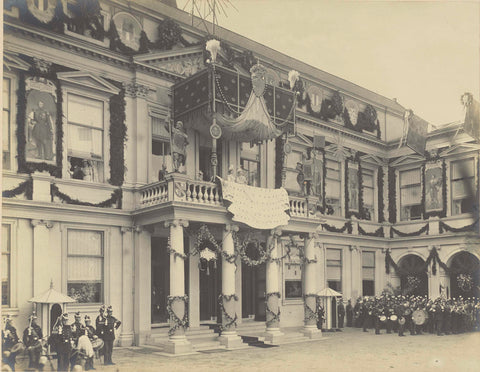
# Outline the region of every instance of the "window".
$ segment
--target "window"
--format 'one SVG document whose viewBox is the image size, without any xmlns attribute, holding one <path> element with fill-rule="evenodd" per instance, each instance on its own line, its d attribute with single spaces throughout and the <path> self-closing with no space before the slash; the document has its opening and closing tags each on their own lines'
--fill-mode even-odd
<svg viewBox="0 0 480 372">
<path fill-rule="evenodd" d="M 285 299 L 298 299 L 302 298 L 303 294 L 302 279 L 302 268 L 299 249 L 295 246 L 290 246 L 290 253 L 287 258 L 284 262 L 284 283 Z M 285 244 L 290 244 L 290 242 L 285 242 Z"/>
<path fill-rule="evenodd" d="M 241 146 L 241 158 L 240 163 L 241 167 L 244 171 L 247 180 L 247 184 L 253 186 L 260 187 L 260 147 L 258 144 L 242 143 Z"/>
<path fill-rule="evenodd" d="M 400 174 L 400 200 L 401 212 L 400 214 L 401 220 L 413 220 L 420 219 L 422 211 L 421 202 L 421 180 L 420 169 L 413 169 L 415 170 L 402 171 Z"/>
<path fill-rule="evenodd" d="M 328 287 L 336 291 L 341 293 L 342 289 L 342 249 L 335 249 L 327 248 L 327 279 Z"/>
<path fill-rule="evenodd" d="M 366 218 L 371 221 L 374 217 L 374 180 L 373 171 L 366 169 L 362 169 L 362 176 L 363 198 L 363 207 L 366 213 Z"/>
<path fill-rule="evenodd" d="M 69 229 L 67 241 L 67 292 L 69 296 L 75 299 L 80 303 L 98 303 L 103 302 L 103 273 L 104 261 L 103 232 Z"/>
<path fill-rule="evenodd" d="M 2 132 L 3 138 L 2 142 L 3 156 L 3 169 L 10 169 L 11 165 L 10 134 L 11 108 L 11 79 L 7 78 L 3 78 L 3 119 Z"/>
<path fill-rule="evenodd" d="M 375 252 L 367 252 L 363 251 L 362 254 L 362 282 L 363 296 L 373 296 L 375 293 Z"/>
<path fill-rule="evenodd" d="M 164 169 L 167 172 L 172 170 L 172 165 L 170 143 L 170 134 L 165 119 L 160 117 L 153 116 L 151 117 L 152 125 L 152 170 L 154 176 L 159 176 L 161 171 Z"/>
<path fill-rule="evenodd" d="M 334 213 L 332 214 L 339 216 L 342 214 L 341 205 L 341 194 L 342 190 L 341 185 L 341 170 L 340 163 L 335 161 L 327 160 L 326 163 L 326 181 L 325 185 L 326 203 L 333 207 Z"/>
<path fill-rule="evenodd" d="M 475 204 L 476 195 L 475 180 L 475 162 L 473 158 L 464 160 L 451 162 L 451 178 L 452 208 L 452 215 L 456 215 L 464 213 L 469 213 L 473 212 L 473 207 Z"/>
<path fill-rule="evenodd" d="M 11 295 L 10 291 L 11 277 L 11 232 L 10 225 L 2 224 L 2 256 L 1 260 L 2 288 L 2 305 L 7 307 L 11 306 Z"/>
<path fill-rule="evenodd" d="M 102 101 L 80 96 L 73 94 L 68 94 L 67 110 L 68 126 L 68 157 L 70 166 L 69 171 L 71 178 L 84 180 L 92 182 L 104 182 L 104 102 Z"/>
</svg>

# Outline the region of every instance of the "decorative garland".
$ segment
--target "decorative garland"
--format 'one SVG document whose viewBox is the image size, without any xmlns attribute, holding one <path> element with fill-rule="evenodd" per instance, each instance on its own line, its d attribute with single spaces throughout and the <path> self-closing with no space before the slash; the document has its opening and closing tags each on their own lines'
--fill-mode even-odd
<svg viewBox="0 0 480 372">
<path fill-rule="evenodd" d="M 359 132 L 363 132 L 363 130 L 370 132 L 377 131 L 377 138 L 380 139 L 381 137 L 380 125 L 377 113 L 375 109 L 372 105 L 368 104 L 363 112 L 358 112 L 357 117 L 357 121 L 356 125 L 353 125 L 348 111 L 346 107 L 344 108 L 342 116 L 346 127 L 355 131 Z"/>
<path fill-rule="evenodd" d="M 207 224 L 202 224 L 204 225 L 201 225 L 197 233 L 195 238 L 194 249 L 192 253 L 192 255 L 199 254 L 202 249 L 201 250 L 201 245 L 204 243 L 210 243 L 214 249 L 215 252 L 221 252 L 222 250 L 220 246 L 218 244 L 215 238 L 208 228 Z"/>
<path fill-rule="evenodd" d="M 109 102 L 110 118 L 110 126 L 109 130 L 110 138 L 110 159 L 109 163 L 110 167 L 110 178 L 109 183 L 116 186 L 120 186 L 124 183 L 125 169 L 125 143 L 127 139 L 127 127 L 125 123 L 125 105 L 125 90 L 122 86 L 118 94 L 111 97 Z"/>
<path fill-rule="evenodd" d="M 397 222 L 396 195 L 396 175 L 395 168 L 388 166 L 388 198 L 389 222 L 393 224 Z"/>
<path fill-rule="evenodd" d="M 290 241 L 291 244 L 285 244 L 284 246 L 286 249 L 286 253 L 280 257 L 274 258 L 273 258 L 271 254 L 273 250 L 275 248 L 274 244 L 275 244 L 273 238 L 270 246 L 268 249 L 267 254 L 267 262 L 273 262 L 277 264 L 280 264 L 284 259 L 288 257 L 290 260 L 291 247 L 295 247 L 298 248 L 298 245 L 296 244 L 292 235 L 289 235 Z"/>
<path fill-rule="evenodd" d="M 392 226 L 390 230 L 390 238 L 394 238 L 394 234 L 396 234 L 400 237 L 408 237 L 419 236 L 424 233 L 427 233 L 428 235 L 429 228 L 429 224 L 427 223 L 421 228 L 417 231 L 406 233 L 400 231 L 396 229 Z"/>
<path fill-rule="evenodd" d="M 101 8 L 98 0 L 82 0 L 75 3 L 70 3 L 67 5 L 69 12 L 74 16 L 70 18 L 64 14 L 64 19 L 69 30 L 79 34 L 84 35 L 87 30 L 90 32 L 91 37 L 97 40 L 103 41 L 105 36 L 104 28 L 101 22 Z"/>
<path fill-rule="evenodd" d="M 284 165 L 286 155 L 284 150 L 285 146 L 285 140 L 282 135 L 275 139 L 275 188 L 281 188 L 283 183 L 283 179 Z"/>
<path fill-rule="evenodd" d="M 413 275 L 410 275 L 406 277 L 407 281 L 407 285 L 413 290 L 417 288 L 420 285 L 421 281 L 418 277 Z"/>
<path fill-rule="evenodd" d="M 383 167 L 379 165 L 377 174 L 378 194 L 378 222 L 382 224 L 385 220 L 384 211 L 384 174 Z"/>
<path fill-rule="evenodd" d="M 352 232 L 352 225 L 351 221 L 347 221 L 342 228 L 337 228 L 334 226 L 328 225 L 327 223 L 323 223 L 321 226 L 326 230 L 329 232 L 338 233 L 342 233 L 348 230 L 348 233 L 351 234 Z"/>
<path fill-rule="evenodd" d="M 55 155 L 56 159 L 56 165 L 46 163 L 28 162 L 26 159 L 26 132 L 25 134 L 27 114 L 26 112 L 27 106 L 26 85 L 25 81 L 27 76 L 23 71 L 19 75 L 19 80 L 17 94 L 17 126 L 16 133 L 17 139 L 18 171 L 21 173 L 32 173 L 36 171 L 42 172 L 47 171 L 53 176 L 58 178 L 62 178 L 63 142 L 63 113 L 62 109 L 63 103 L 63 98 L 60 83 L 57 77 L 56 73 L 64 70 L 59 66 L 52 64 L 47 72 L 41 72 L 32 67 L 29 73 L 35 77 L 44 78 L 52 82 L 56 87 L 56 120 L 55 124 L 56 128 L 56 151 Z"/>
<path fill-rule="evenodd" d="M 54 197 L 58 197 L 61 201 L 68 204 L 97 207 L 107 208 L 111 207 L 116 204 L 116 209 L 122 209 L 122 189 L 117 189 L 113 191 L 110 198 L 104 201 L 98 203 L 82 202 L 77 199 L 73 199 L 66 194 L 61 192 L 55 184 L 51 184 L 51 188 L 52 202 Z"/>
<path fill-rule="evenodd" d="M 448 225 L 444 222 L 440 220 L 439 226 L 439 230 L 440 234 L 447 232 L 460 233 L 474 231 L 479 223 L 479 219 L 478 219 L 471 224 L 464 226 L 460 228 L 456 228 Z"/>
<path fill-rule="evenodd" d="M 159 22 L 157 29 L 158 34 L 158 38 L 154 44 L 155 48 L 162 50 L 170 50 L 177 44 L 183 40 L 182 34 L 182 30 L 180 26 L 170 18 L 166 18 Z"/>
<path fill-rule="evenodd" d="M 430 252 L 429 256 L 425 262 L 424 267 L 421 271 L 427 271 L 428 265 L 432 262 L 432 274 L 436 275 L 437 272 L 436 267 L 437 262 L 446 273 L 450 273 L 451 271 L 444 262 L 442 262 L 437 251 L 436 247 L 433 247 Z M 391 256 L 389 251 L 387 250 L 385 257 L 385 265 L 386 273 L 389 274 L 390 272 L 390 266 L 392 266 L 397 274 L 401 276 L 405 276 L 413 274 L 418 274 L 418 272 L 411 272 L 400 268 L 393 260 Z"/>
<path fill-rule="evenodd" d="M 218 298 L 218 301 L 222 315 L 226 318 L 227 321 L 225 325 L 221 324 L 220 327 L 220 331 L 223 331 L 230 328 L 232 326 L 236 327 L 238 318 L 236 312 L 233 318 L 226 310 L 224 306 L 224 301 L 228 302 L 232 300 L 238 301 L 238 296 L 235 294 L 228 295 L 220 294 Z"/>
<path fill-rule="evenodd" d="M 384 231 L 382 226 L 381 226 L 373 232 L 366 232 L 358 223 L 358 231 L 360 235 L 375 237 L 384 237 Z"/>
<path fill-rule="evenodd" d="M 435 211 L 427 212 L 425 211 L 426 201 L 426 184 L 425 180 L 426 172 L 426 167 L 424 163 L 421 168 L 422 182 L 422 189 L 421 202 L 423 218 L 427 219 L 434 216 L 442 217 L 446 217 L 447 205 L 447 187 L 446 180 L 447 182 L 446 167 L 446 163 L 444 159 L 442 162 L 442 211 Z"/>
<path fill-rule="evenodd" d="M 305 324 L 309 321 L 314 319 L 317 323 L 319 319 L 318 308 L 317 304 L 319 296 L 316 294 L 306 294 L 303 296 L 304 304 L 304 320 Z M 314 310 L 308 306 L 307 301 L 308 298 L 315 298 L 316 309 Z"/>
<path fill-rule="evenodd" d="M 185 254 L 178 252 L 174 249 L 171 246 L 171 239 L 169 234 L 167 242 L 167 247 L 166 249 L 168 254 L 171 255 L 173 254 L 174 255 L 174 259 L 175 261 L 177 257 L 181 258 L 183 260 L 187 259 L 188 256 Z"/>
<path fill-rule="evenodd" d="M 318 262 L 316 255 L 315 254 L 315 258 L 311 259 L 306 258 L 305 249 L 303 246 L 297 246 L 297 248 L 299 251 L 299 256 L 302 263 L 302 265 L 316 263 Z"/>
<path fill-rule="evenodd" d="M 189 299 L 187 295 L 181 296 L 170 296 L 170 294 L 167 298 L 167 304 L 166 308 L 170 318 L 174 324 L 170 328 L 168 334 L 171 336 L 175 334 L 177 329 L 181 327 L 185 330 L 189 326 L 188 311 L 187 312 L 188 307 L 188 303 Z M 178 300 L 183 301 L 185 308 L 184 314 L 181 320 L 175 313 L 172 308 L 172 304 Z"/>
<path fill-rule="evenodd" d="M 267 319 L 266 324 L 267 328 L 276 322 L 280 322 L 280 307 L 278 307 L 278 311 L 277 313 L 273 312 L 269 306 L 269 298 L 275 296 L 279 301 L 281 297 L 281 296 L 280 292 L 268 292 L 270 293 L 266 293 L 265 299 L 266 307 L 266 313 L 267 315 L 271 315 L 271 319 Z"/>
<path fill-rule="evenodd" d="M 8 190 L 2 191 L 2 197 L 10 198 L 14 197 L 23 193 L 25 193 L 25 196 L 28 200 L 32 200 L 33 190 L 33 179 L 29 179 L 21 183 L 15 188 L 11 190 Z"/>
<path fill-rule="evenodd" d="M 243 242 L 238 253 L 241 258 L 242 261 L 250 267 L 257 266 L 266 262 L 269 256 L 268 251 L 269 250 L 264 250 L 262 251 L 260 244 L 258 241 L 252 241 L 248 236 Z M 258 260 L 254 260 L 247 256 L 246 251 L 246 247 L 251 243 L 255 244 L 255 246 L 258 252 L 260 257 Z"/>
<path fill-rule="evenodd" d="M 456 278 L 458 287 L 463 291 L 465 292 L 469 292 L 472 288 L 473 284 L 473 280 L 472 275 L 464 273 L 460 273 L 462 274 L 458 274 Z"/>
<path fill-rule="evenodd" d="M 123 54 L 130 55 L 130 56 L 138 53 L 138 52 L 131 48 L 125 45 L 121 40 L 114 22 L 112 18 L 109 26 L 109 30 L 107 34 L 110 40 L 109 47 L 110 50 L 123 53 Z"/>
</svg>

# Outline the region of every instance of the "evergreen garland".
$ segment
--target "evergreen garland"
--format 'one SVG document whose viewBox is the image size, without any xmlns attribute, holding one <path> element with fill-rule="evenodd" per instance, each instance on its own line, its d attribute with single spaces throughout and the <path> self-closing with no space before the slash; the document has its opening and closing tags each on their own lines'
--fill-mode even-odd
<svg viewBox="0 0 480 372">
<path fill-rule="evenodd" d="M 101 12 L 101 8 L 98 0 L 80 0 L 75 3 L 68 4 L 69 11 L 73 14 L 72 18 L 64 16 L 68 29 L 73 32 L 83 35 L 85 35 L 86 30 L 90 32 L 91 37 L 97 40 L 104 41 L 105 33 L 101 20 L 102 17 Z"/>
<path fill-rule="evenodd" d="M 57 0 L 53 18 L 48 22 L 45 23 L 36 18 L 30 11 L 27 6 L 28 0 L 18 0 L 14 1 L 12 0 L 6 6 L 7 9 L 12 6 L 18 7 L 19 11 L 19 19 L 24 23 L 32 25 L 36 27 L 47 29 L 57 33 L 64 34 L 64 28 L 65 14 L 63 9 L 62 0 Z"/>
<path fill-rule="evenodd" d="M 109 30 L 107 34 L 110 40 L 109 46 L 110 50 L 120 52 L 127 55 L 133 55 L 138 53 L 138 52 L 131 48 L 125 45 L 121 40 L 114 22 L 112 18 L 109 26 Z"/>
<path fill-rule="evenodd" d="M 189 299 L 187 295 L 182 296 L 167 296 L 167 311 L 169 315 L 171 321 L 173 321 L 173 324 L 170 328 L 168 334 L 171 336 L 175 334 L 177 330 L 181 327 L 185 330 L 189 327 L 188 310 L 188 303 Z M 185 309 L 181 320 L 173 310 L 172 306 L 175 301 L 183 301 Z"/>
<path fill-rule="evenodd" d="M 337 228 L 334 226 L 329 225 L 326 223 L 324 223 L 321 225 L 326 231 L 336 233 L 342 233 L 346 231 L 350 234 L 352 233 L 352 225 L 351 221 L 347 221 L 342 228 Z"/>
<path fill-rule="evenodd" d="M 375 237 L 384 237 L 384 231 L 382 226 L 381 226 L 373 232 L 366 232 L 358 223 L 358 231 L 360 235 Z"/>
<path fill-rule="evenodd" d="M 319 296 L 316 294 L 309 293 L 311 294 L 306 294 L 303 296 L 304 306 L 304 318 L 305 326 L 309 320 L 315 320 L 317 323 L 319 319 L 319 314 L 317 310 L 317 306 L 316 305 L 316 309 L 313 309 L 309 306 L 308 305 L 306 300 L 309 298 L 315 298 L 315 304 L 317 304 Z"/>
<path fill-rule="evenodd" d="M 397 222 L 396 195 L 396 175 L 395 168 L 389 166 L 388 169 L 388 198 L 389 206 L 388 204 L 389 216 L 389 222 L 393 224 Z"/>
<path fill-rule="evenodd" d="M 236 311 L 234 317 L 231 316 L 226 310 L 224 305 L 224 301 L 227 302 L 231 301 L 233 299 L 234 301 L 238 301 L 238 296 L 235 294 L 230 295 L 220 294 L 218 298 L 218 301 L 220 309 L 222 314 L 226 319 L 227 321 L 225 325 L 221 324 L 220 325 L 220 331 L 223 332 L 224 330 L 228 330 L 232 326 L 236 327 L 237 325 L 238 315 L 237 317 Z"/>
<path fill-rule="evenodd" d="M 377 178 L 378 192 L 378 222 L 382 224 L 385 220 L 384 211 L 384 174 L 383 167 L 381 166 L 379 167 L 378 168 Z"/>
<path fill-rule="evenodd" d="M 443 221 L 439 221 L 439 230 L 440 234 L 441 234 L 445 232 L 460 233 L 466 232 L 475 231 L 479 222 L 479 219 L 478 219 L 471 224 L 464 226 L 460 228 L 457 228 L 450 226 L 444 222 Z"/>
<path fill-rule="evenodd" d="M 173 46 L 182 41 L 182 30 L 180 26 L 176 22 L 169 18 L 165 18 L 164 20 L 160 21 L 157 28 L 158 34 L 158 38 L 154 44 L 155 48 L 162 50 L 172 50 Z"/>
<path fill-rule="evenodd" d="M 58 198 L 63 202 L 68 204 L 97 207 L 106 208 L 112 207 L 112 206 L 116 205 L 117 210 L 122 208 L 122 189 L 117 189 L 113 191 L 110 198 L 104 201 L 98 203 L 82 202 L 77 199 L 73 199 L 66 194 L 61 192 L 55 184 L 51 184 L 51 190 L 52 202 L 54 197 Z"/>
<path fill-rule="evenodd" d="M 397 235 L 400 237 L 408 237 L 419 236 L 424 233 L 427 233 L 428 235 L 429 228 L 429 224 L 427 223 L 421 228 L 417 231 L 406 233 L 400 231 L 396 229 L 392 226 L 390 230 L 390 237 L 393 238 L 395 233 Z"/>
<path fill-rule="evenodd" d="M 285 147 L 285 140 L 282 135 L 275 139 L 275 188 L 281 188 L 282 186 L 284 168 L 285 154 L 284 145 Z"/>
<path fill-rule="evenodd" d="M 109 183 L 116 186 L 120 186 L 124 183 L 125 169 L 125 156 L 124 152 L 125 148 L 125 143 L 127 139 L 127 127 L 125 123 L 125 91 L 122 86 L 118 94 L 110 97 L 109 105 L 110 115 L 110 126 L 109 130 L 110 138 L 110 159 L 109 163 L 110 167 L 110 176 Z"/>
<path fill-rule="evenodd" d="M 271 320 L 267 318 L 266 324 L 267 328 L 276 322 L 280 322 L 280 315 L 281 311 L 280 310 L 280 306 L 278 306 L 278 312 L 273 312 L 269 305 L 269 301 L 270 297 L 277 297 L 278 300 L 280 300 L 281 296 L 280 292 L 268 292 L 270 293 L 266 293 L 265 299 L 266 309 L 266 314 L 271 316 Z"/>
<path fill-rule="evenodd" d="M 2 191 L 2 197 L 11 198 L 21 194 L 25 193 L 25 197 L 29 200 L 32 200 L 33 190 L 33 179 L 29 179 L 21 183 L 15 188 L 10 190 L 6 190 Z"/>
</svg>

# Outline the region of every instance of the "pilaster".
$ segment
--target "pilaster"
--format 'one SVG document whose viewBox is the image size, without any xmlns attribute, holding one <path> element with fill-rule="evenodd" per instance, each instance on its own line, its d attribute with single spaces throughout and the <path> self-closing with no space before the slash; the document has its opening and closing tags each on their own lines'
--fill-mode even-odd
<svg viewBox="0 0 480 372">
<path fill-rule="evenodd" d="M 311 338 L 316 338 L 321 337 L 321 332 L 317 327 L 316 309 L 317 295 L 316 269 L 317 257 L 315 253 L 315 243 L 319 233 L 309 233 L 305 240 L 304 247 L 305 263 L 304 261 L 305 272 L 304 276 L 305 282 L 304 286 L 305 290 L 304 302 L 304 327 L 303 332 L 306 337 Z"/>
<path fill-rule="evenodd" d="M 46 291 L 50 286 L 51 277 L 50 272 L 51 268 L 45 264 L 50 255 L 49 251 L 50 245 L 50 230 L 53 226 L 53 221 L 33 219 L 30 221 L 33 228 L 33 295 L 38 295 Z"/>
</svg>

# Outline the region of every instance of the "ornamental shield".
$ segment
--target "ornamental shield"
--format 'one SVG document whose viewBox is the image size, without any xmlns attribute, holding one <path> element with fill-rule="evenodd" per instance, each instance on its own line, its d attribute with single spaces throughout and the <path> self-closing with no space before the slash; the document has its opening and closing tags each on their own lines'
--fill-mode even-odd
<svg viewBox="0 0 480 372">
<path fill-rule="evenodd" d="M 252 88 L 254 92 L 257 97 L 262 97 L 264 93 L 266 85 L 265 80 L 265 76 L 267 71 L 265 67 L 259 64 L 255 64 L 250 70 L 251 74 L 252 86 Z"/>
</svg>

